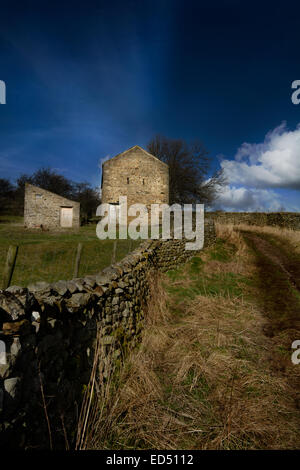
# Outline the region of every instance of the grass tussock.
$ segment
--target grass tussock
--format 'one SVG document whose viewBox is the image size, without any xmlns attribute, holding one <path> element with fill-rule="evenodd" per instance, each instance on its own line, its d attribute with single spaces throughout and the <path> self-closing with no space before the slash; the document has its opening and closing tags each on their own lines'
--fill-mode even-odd
<svg viewBox="0 0 300 470">
<path fill-rule="evenodd" d="M 227 242 L 233 244 L 236 248 L 236 255 L 241 257 L 245 255 L 247 251 L 247 247 L 243 238 L 239 230 L 236 225 L 230 224 L 225 224 L 215 223 L 216 235 L 219 238 Z"/>
<path fill-rule="evenodd" d="M 299 410 L 295 408 L 292 384 L 284 375 L 278 373 L 270 357 L 274 347 L 273 339 L 266 337 L 263 330 L 265 320 L 258 306 L 246 295 L 248 287 L 245 276 L 241 281 L 240 270 L 247 265 L 251 269 L 251 258 L 239 233 L 230 228 L 217 227 L 221 242 L 193 259 L 183 267 L 153 280 L 151 301 L 146 312 L 143 339 L 140 347 L 129 355 L 118 372 L 98 385 L 98 394 L 94 395 L 94 412 L 86 424 L 84 448 L 99 449 L 291 449 L 299 447 L 300 438 L 299 425 Z M 216 266 L 227 267 L 220 275 L 225 273 L 231 284 L 225 289 L 220 286 L 220 277 L 214 277 Z M 96 361 L 99 365 L 104 358 L 98 357 Z M 106 393 L 99 391 L 102 386 Z"/>
<path fill-rule="evenodd" d="M 226 236 L 228 239 L 235 240 L 235 244 L 240 238 L 240 242 L 245 245 L 245 242 L 243 242 L 243 238 L 240 232 L 245 231 L 256 232 L 286 240 L 289 244 L 291 248 L 298 253 L 300 253 L 300 230 L 296 230 L 288 229 L 283 227 L 269 226 L 259 226 L 243 224 L 234 225 L 232 224 L 224 224 L 216 223 L 216 229 L 217 235 L 222 237 Z"/>
</svg>

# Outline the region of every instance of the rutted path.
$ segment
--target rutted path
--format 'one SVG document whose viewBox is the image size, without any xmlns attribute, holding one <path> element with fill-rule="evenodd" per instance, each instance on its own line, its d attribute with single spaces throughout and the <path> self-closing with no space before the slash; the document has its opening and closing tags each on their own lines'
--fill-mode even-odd
<svg viewBox="0 0 300 470">
<path fill-rule="evenodd" d="M 259 281 L 257 302 L 261 307 L 267 321 L 263 329 L 266 336 L 270 338 L 272 347 L 269 357 L 271 368 L 276 375 L 283 377 L 290 386 L 291 393 L 296 409 L 300 410 L 300 381 L 299 366 L 292 364 L 291 359 L 291 346 L 294 341 L 300 339 L 300 257 L 286 239 L 268 233 L 250 232 L 241 232 L 247 244 L 255 253 Z"/>
<path fill-rule="evenodd" d="M 256 263 L 258 268 L 259 284 L 261 295 L 260 302 L 266 315 L 270 321 L 267 332 L 268 336 L 272 336 L 282 330 L 298 330 L 300 337 L 300 260 L 298 254 L 297 256 L 284 238 L 271 236 L 263 233 L 246 232 L 242 232 L 246 242 L 254 252 L 256 256 Z"/>
</svg>

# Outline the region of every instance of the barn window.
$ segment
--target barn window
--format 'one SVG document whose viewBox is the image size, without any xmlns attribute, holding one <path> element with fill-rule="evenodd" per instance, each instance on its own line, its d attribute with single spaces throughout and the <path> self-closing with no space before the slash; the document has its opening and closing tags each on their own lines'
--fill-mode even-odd
<svg viewBox="0 0 300 470">
<path fill-rule="evenodd" d="M 129 177 L 127 177 L 127 184 L 129 184 Z"/>
</svg>

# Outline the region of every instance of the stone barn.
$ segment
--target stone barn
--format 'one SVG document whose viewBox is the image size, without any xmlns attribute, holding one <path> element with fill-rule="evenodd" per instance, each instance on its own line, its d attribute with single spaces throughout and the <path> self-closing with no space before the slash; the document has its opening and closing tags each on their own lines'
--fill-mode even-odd
<svg viewBox="0 0 300 470">
<path fill-rule="evenodd" d="M 28 228 L 42 228 L 47 229 L 70 228 L 78 228 L 80 225 L 80 203 L 68 199 L 51 192 L 26 183 L 25 188 L 24 215 L 24 226 Z"/>
<path fill-rule="evenodd" d="M 128 206 L 138 202 L 144 204 L 149 208 L 151 204 L 169 203 L 169 166 L 137 145 L 127 150 L 104 162 L 102 166 L 102 182 L 101 186 L 102 192 L 102 203 L 118 204 L 119 200 L 119 196 L 127 196 L 127 200 Z"/>
</svg>

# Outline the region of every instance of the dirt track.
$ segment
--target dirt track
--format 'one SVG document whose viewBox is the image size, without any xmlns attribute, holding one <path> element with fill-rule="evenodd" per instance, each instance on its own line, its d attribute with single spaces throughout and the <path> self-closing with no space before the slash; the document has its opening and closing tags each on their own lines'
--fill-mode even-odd
<svg viewBox="0 0 300 470">
<path fill-rule="evenodd" d="M 271 368 L 275 374 L 283 376 L 291 386 L 293 396 L 296 409 L 300 410 L 300 396 L 299 389 L 300 385 L 299 366 L 292 365 L 290 357 L 292 342 L 296 339 L 300 339 L 300 261 L 299 257 L 285 239 L 268 235 L 264 233 L 242 232 L 245 240 L 255 254 L 258 271 L 258 296 L 257 300 L 266 318 L 266 323 L 263 330 L 265 335 L 269 337 L 273 346 L 269 356 Z"/>
<path fill-rule="evenodd" d="M 300 268 L 299 255 L 295 254 L 285 240 L 272 236 L 260 233 L 246 232 L 242 233 L 248 245 L 255 253 L 258 270 L 258 278 L 261 295 L 259 300 L 263 308 L 264 313 L 270 321 L 266 333 L 269 337 L 283 330 L 298 330 L 300 336 Z"/>
</svg>

